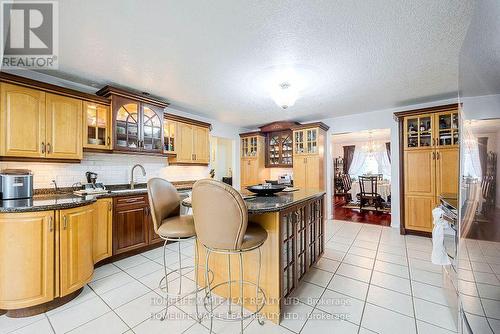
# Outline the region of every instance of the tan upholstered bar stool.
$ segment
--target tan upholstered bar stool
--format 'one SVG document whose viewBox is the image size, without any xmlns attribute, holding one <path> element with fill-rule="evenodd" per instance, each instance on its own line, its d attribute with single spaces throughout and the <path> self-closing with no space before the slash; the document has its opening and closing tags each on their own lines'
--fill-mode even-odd
<svg viewBox="0 0 500 334">
<path fill-rule="evenodd" d="M 226 321 L 241 321 L 241 333 L 243 333 L 243 321 L 250 317 L 257 316 L 259 323 L 264 324 L 258 314 L 265 304 L 265 293 L 260 287 L 261 255 L 261 247 L 267 238 L 267 231 L 259 225 L 248 222 L 247 207 L 240 193 L 230 186 L 224 183 L 210 179 L 206 179 L 195 182 L 192 193 L 192 205 L 197 237 L 206 250 L 205 265 L 205 280 L 208 282 L 204 301 L 204 305 L 210 316 L 210 333 L 212 333 L 213 317 Z M 229 293 L 229 305 L 231 305 L 231 283 L 239 283 L 240 317 L 215 315 L 213 309 L 212 291 L 218 287 L 227 285 Z M 212 286 L 208 281 L 209 265 L 209 260 L 211 253 L 226 254 L 228 259 L 228 280 Z M 243 254 L 257 249 L 259 255 L 258 264 L 257 282 L 244 281 Z M 243 296 L 243 285 L 255 286 L 256 311 L 251 314 L 244 316 Z M 239 280 L 232 280 L 231 275 L 230 254 L 237 254 L 239 258 Z"/>
<path fill-rule="evenodd" d="M 196 294 L 196 313 L 199 318 L 197 296 L 198 291 L 205 289 L 198 287 L 198 246 L 196 242 L 196 234 L 192 215 L 180 216 L 180 208 L 181 200 L 175 187 L 169 182 L 160 178 L 152 178 L 147 182 L 148 198 L 152 214 L 152 219 L 155 233 L 164 240 L 163 251 L 163 256 L 164 276 L 159 283 L 159 287 L 167 296 L 178 300 L 192 294 Z M 178 258 L 179 264 L 177 269 L 168 272 L 166 260 L 166 246 L 169 241 L 178 241 Z M 182 267 L 181 243 L 191 240 L 195 240 L 195 265 Z M 182 271 L 190 269 L 194 269 L 196 286 L 194 290 L 182 293 Z M 170 292 L 168 289 L 168 276 L 176 272 L 179 274 L 179 287 L 177 292 Z M 163 319 L 165 318 L 169 306 L 167 302 Z"/>
</svg>

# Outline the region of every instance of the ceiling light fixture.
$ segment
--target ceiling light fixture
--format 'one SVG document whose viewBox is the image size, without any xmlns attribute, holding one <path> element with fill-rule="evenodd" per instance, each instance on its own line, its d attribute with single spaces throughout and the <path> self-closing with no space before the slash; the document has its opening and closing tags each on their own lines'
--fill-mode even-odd
<svg viewBox="0 0 500 334">
<path fill-rule="evenodd" d="M 276 104 L 282 108 L 285 109 L 294 105 L 298 97 L 298 92 L 288 81 L 284 81 L 276 87 L 272 93 L 272 96 Z"/>
</svg>

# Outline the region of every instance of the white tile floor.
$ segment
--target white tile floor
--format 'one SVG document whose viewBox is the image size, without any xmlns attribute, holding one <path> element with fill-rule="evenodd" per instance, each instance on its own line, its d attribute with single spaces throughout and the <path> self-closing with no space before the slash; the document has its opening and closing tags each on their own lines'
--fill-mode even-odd
<svg viewBox="0 0 500 334">
<path fill-rule="evenodd" d="M 364 333 L 454 333 L 456 328 L 444 294 L 441 267 L 430 264 L 431 239 L 409 236 L 401 236 L 398 229 L 338 221 L 328 221 L 327 226 L 327 247 L 324 257 L 306 277 L 294 295 L 300 301 L 285 307 L 285 317 L 280 326 L 267 321 L 263 328 L 255 320 L 245 322 L 246 333 Z M 169 319 L 164 322 L 157 320 L 156 316 L 163 308 L 161 293 L 157 288 L 162 275 L 162 249 L 158 248 L 96 269 L 93 281 L 87 285 L 81 295 L 62 307 L 34 317 L 19 319 L 0 317 L 0 333 L 139 333 L 208 333 L 208 320 L 203 320 L 201 325 L 188 315 L 194 312 L 194 303 L 184 303 L 170 308 Z M 482 260 L 486 255 L 472 252 L 468 255 L 479 263 L 470 262 L 471 267 L 481 271 L 474 271 L 476 280 L 484 282 L 479 288 L 479 294 L 486 293 L 490 284 L 498 284 L 497 276 L 500 265 L 485 267 Z M 229 323 L 216 321 L 214 327 L 216 333 L 238 333 L 239 323 Z M 194 246 L 188 243 L 182 247 L 183 261 L 193 261 Z M 176 244 L 169 247 L 168 262 L 174 266 L 177 261 Z M 489 305 L 483 305 L 492 317 L 497 317 L 497 301 L 492 300 Z M 473 299 L 469 302 L 472 312 L 476 306 Z M 185 273 L 186 279 L 193 278 L 192 273 Z M 485 326 L 478 317 L 477 326 Z M 492 326 L 500 327 L 500 320 Z"/>
</svg>

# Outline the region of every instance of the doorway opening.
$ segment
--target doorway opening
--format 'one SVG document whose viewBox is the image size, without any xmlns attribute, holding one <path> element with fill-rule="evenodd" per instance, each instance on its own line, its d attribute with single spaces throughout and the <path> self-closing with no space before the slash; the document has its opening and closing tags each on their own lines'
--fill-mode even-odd
<svg viewBox="0 0 500 334">
<path fill-rule="evenodd" d="M 220 137 L 211 136 L 210 142 L 211 148 L 211 159 L 210 164 L 211 172 L 214 176 L 212 177 L 215 179 L 226 183 L 233 186 L 233 181 L 232 177 L 233 171 L 233 151 L 234 141 L 231 139 Z"/>
<path fill-rule="evenodd" d="M 391 134 L 390 129 L 378 129 L 374 130 L 345 133 L 332 135 L 331 141 L 333 150 L 333 172 L 332 187 L 333 191 L 332 210 L 334 219 L 355 222 L 376 224 L 386 226 L 391 226 L 391 153 L 390 140 Z"/>
</svg>

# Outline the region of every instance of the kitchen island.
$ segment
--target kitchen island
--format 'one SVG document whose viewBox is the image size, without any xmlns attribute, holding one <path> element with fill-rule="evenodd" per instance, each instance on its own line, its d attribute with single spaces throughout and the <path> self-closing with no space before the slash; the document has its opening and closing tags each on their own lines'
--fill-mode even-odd
<svg viewBox="0 0 500 334">
<path fill-rule="evenodd" d="M 261 248 L 262 260 L 260 285 L 266 295 L 266 304 L 260 313 L 275 323 L 280 323 L 283 307 L 289 298 L 300 285 L 304 276 L 323 254 L 325 239 L 325 211 L 324 191 L 313 189 L 305 189 L 287 193 L 279 193 L 274 196 L 245 198 L 250 221 L 260 225 L 268 232 L 268 238 Z M 228 255 L 212 253 L 210 257 L 210 268 L 214 273 L 213 286 L 228 279 Z M 244 267 L 244 280 L 257 283 L 258 263 L 259 251 L 252 251 L 243 255 Z M 256 296 L 255 287 L 246 286 L 244 290 L 244 305 L 247 310 L 254 312 L 256 308 Z M 234 268 L 231 272 L 232 280 L 239 280 L 238 255 L 231 255 L 231 262 Z M 234 283 L 231 290 L 233 301 L 240 301 L 238 284 Z M 227 285 L 214 289 L 217 295 L 224 297 L 229 296 Z M 199 263 L 204 267 L 205 253 L 203 246 L 199 245 Z M 200 269 L 199 276 L 199 282 L 204 282 L 204 274 Z"/>
</svg>

